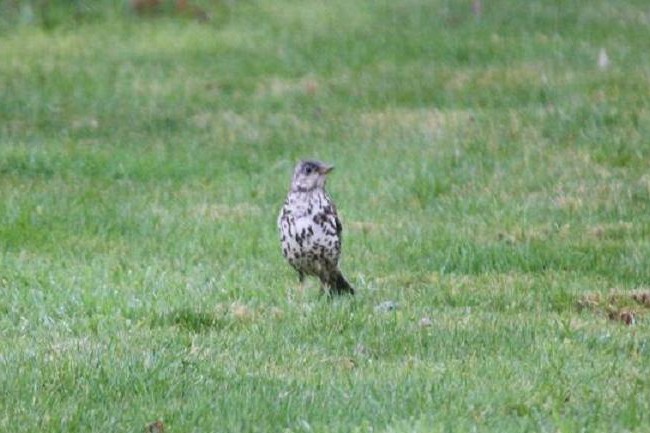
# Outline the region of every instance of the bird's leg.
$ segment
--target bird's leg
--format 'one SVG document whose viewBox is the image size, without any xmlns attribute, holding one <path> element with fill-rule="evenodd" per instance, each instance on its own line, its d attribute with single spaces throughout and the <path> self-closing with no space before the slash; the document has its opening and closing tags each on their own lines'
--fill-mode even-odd
<svg viewBox="0 0 650 433">
<path fill-rule="evenodd" d="M 300 294 L 302 296 L 305 290 L 305 275 L 303 272 L 299 271 L 298 272 L 298 281 L 299 279 L 298 291 Z"/>
<path fill-rule="evenodd" d="M 319 295 L 321 296 L 321 297 L 325 295 L 329 298 L 331 299 L 332 297 L 332 282 L 331 282 L 329 277 L 329 273 L 324 273 L 319 276 L 320 282 L 321 282 Z"/>
<path fill-rule="evenodd" d="M 298 271 L 298 286 L 296 289 L 296 295 L 297 295 L 299 299 L 303 299 L 305 296 L 305 275 L 302 271 Z"/>
<path fill-rule="evenodd" d="M 305 277 L 304 273 L 296 269 L 298 276 L 298 284 L 296 287 L 288 288 L 287 291 L 287 296 L 290 301 L 296 300 L 294 298 L 300 299 L 304 298 L 305 284 Z"/>
</svg>

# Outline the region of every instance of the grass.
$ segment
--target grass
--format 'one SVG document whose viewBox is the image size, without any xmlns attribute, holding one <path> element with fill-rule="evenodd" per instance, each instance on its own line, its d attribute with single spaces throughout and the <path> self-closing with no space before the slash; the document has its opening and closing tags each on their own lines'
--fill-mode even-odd
<svg viewBox="0 0 650 433">
<path fill-rule="evenodd" d="M 7 2 L 0 31 L 0 432 L 143 431 L 150 422 L 162 420 L 167 432 L 226 432 L 647 431 L 650 419 L 650 334 L 647 295 L 650 284 L 650 138 L 648 5 L 642 0 L 557 2 L 498 0 L 485 2 L 481 16 L 472 15 L 470 1 L 303 1 L 201 2 L 211 15 L 208 24 L 169 14 L 141 19 L 114 2 L 53 2 L 46 12 L 35 2 L 31 19 Z M 280 253 L 275 221 L 295 161 L 314 156 L 337 165 L 328 185 L 344 221 L 343 270 L 359 291 L 354 301 L 320 299 L 315 281 L 302 292 Z M 602 47 L 611 62 L 604 70 L 596 65 Z M 398 309 L 383 313 L 377 306 L 386 301 L 397 302 Z"/>
</svg>

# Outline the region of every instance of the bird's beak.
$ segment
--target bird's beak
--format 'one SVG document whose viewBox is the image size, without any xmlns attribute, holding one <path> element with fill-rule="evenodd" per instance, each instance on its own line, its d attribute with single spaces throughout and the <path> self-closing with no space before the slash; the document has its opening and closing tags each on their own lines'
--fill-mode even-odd
<svg viewBox="0 0 650 433">
<path fill-rule="evenodd" d="M 331 172 L 334 168 L 334 166 L 333 165 L 329 165 L 325 164 L 321 166 L 320 167 L 318 171 L 320 172 L 318 173 L 325 175 Z"/>
</svg>

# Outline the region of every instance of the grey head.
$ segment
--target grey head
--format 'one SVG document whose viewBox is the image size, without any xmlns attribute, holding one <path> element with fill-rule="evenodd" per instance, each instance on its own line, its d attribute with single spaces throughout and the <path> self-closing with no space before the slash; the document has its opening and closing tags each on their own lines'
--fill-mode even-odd
<svg viewBox="0 0 650 433">
<path fill-rule="evenodd" d="M 305 160 L 298 163 L 294 171 L 291 187 L 291 191 L 304 192 L 308 192 L 320 188 L 324 188 L 327 176 L 334 168 L 334 166 L 320 161 L 312 160 Z"/>
</svg>

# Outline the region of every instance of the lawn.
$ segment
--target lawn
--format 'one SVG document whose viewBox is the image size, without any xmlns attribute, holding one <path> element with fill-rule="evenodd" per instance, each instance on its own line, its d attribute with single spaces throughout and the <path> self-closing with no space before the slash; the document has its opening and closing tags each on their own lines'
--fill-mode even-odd
<svg viewBox="0 0 650 433">
<path fill-rule="evenodd" d="M 166 432 L 648 432 L 650 424 L 650 8 L 646 0 L 543 1 L 357 0 L 241 0 L 196 2 L 210 15 L 208 22 L 177 13 L 169 5 L 158 15 L 138 16 L 121 1 L 7 2 L 0 3 L 0 288 L 0 432 L 158 432 L 149 423 L 160 420 Z M 309 156 L 336 164 L 328 185 L 345 228 L 341 269 L 358 291 L 355 299 L 326 299 L 313 279 L 302 289 L 281 253 L 275 221 L 296 162 Z"/>
</svg>

